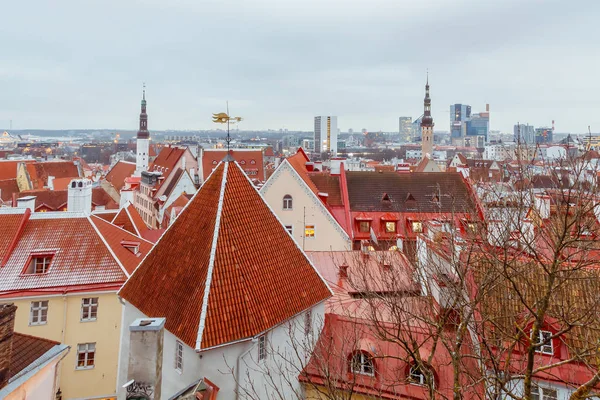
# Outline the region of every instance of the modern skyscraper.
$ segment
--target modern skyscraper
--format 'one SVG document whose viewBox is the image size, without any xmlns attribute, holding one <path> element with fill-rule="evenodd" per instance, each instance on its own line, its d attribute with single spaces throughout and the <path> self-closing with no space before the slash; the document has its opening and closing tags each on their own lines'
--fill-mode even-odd
<svg viewBox="0 0 600 400">
<path fill-rule="evenodd" d="M 337 124 L 337 116 L 318 116 L 314 118 L 314 135 L 315 151 L 316 153 L 327 152 L 335 155 L 337 152 L 338 131 Z"/>
<path fill-rule="evenodd" d="M 141 111 L 139 119 L 139 129 L 137 133 L 136 154 L 136 169 L 133 176 L 141 176 L 142 171 L 147 171 L 149 162 L 149 149 L 150 135 L 148 129 L 148 116 L 146 112 L 145 85 L 144 87 L 143 92 L 143 98 L 141 102 Z"/>
<path fill-rule="evenodd" d="M 403 140 L 409 141 L 411 137 L 412 131 L 412 117 L 399 117 L 399 133 L 401 137 L 402 141 Z"/>
<path fill-rule="evenodd" d="M 428 156 L 433 159 L 433 129 L 434 125 L 432 116 L 431 115 L 431 101 L 430 97 L 429 88 L 428 78 L 427 76 L 426 90 L 426 94 L 424 100 L 424 114 L 421 122 L 422 140 L 422 157 L 424 158 Z"/>
<path fill-rule="evenodd" d="M 450 106 L 450 124 L 451 138 L 460 138 L 466 136 L 466 121 L 471 120 L 471 106 L 467 105 L 459 104 L 455 104 Z"/>
<path fill-rule="evenodd" d="M 552 143 L 553 139 L 553 129 L 548 127 L 541 127 L 535 129 L 535 143 Z"/>
</svg>

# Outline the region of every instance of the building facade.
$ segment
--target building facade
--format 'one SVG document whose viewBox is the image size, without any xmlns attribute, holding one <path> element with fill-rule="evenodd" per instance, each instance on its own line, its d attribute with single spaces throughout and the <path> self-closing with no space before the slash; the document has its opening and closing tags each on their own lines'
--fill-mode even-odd
<svg viewBox="0 0 600 400">
<path fill-rule="evenodd" d="M 333 154 L 337 154 L 338 133 L 337 116 L 316 116 L 314 119 L 314 143 L 315 153 L 325 152 Z"/>
</svg>

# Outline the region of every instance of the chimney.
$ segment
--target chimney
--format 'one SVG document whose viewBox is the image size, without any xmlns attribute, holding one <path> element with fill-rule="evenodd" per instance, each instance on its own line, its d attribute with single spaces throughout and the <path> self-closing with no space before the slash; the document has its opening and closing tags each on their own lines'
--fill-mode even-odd
<svg viewBox="0 0 600 400">
<path fill-rule="evenodd" d="M 314 163 L 312 162 L 308 162 L 305 164 L 307 171 L 311 172 L 314 171 Z"/>
<path fill-rule="evenodd" d="M 26 196 L 17 199 L 17 208 L 26 208 L 30 209 L 31 213 L 35 211 L 35 206 L 36 196 Z"/>
<path fill-rule="evenodd" d="M 181 167 L 184 170 L 186 170 L 186 157 L 184 156 L 182 156 L 181 159 L 182 160 Z"/>
<path fill-rule="evenodd" d="M 145 394 L 147 400 L 161 400 L 162 369 L 164 330 L 165 318 L 141 318 L 136 320 L 129 326 L 130 336 L 127 382 L 124 386 L 128 392 L 128 397 Z"/>
<path fill-rule="evenodd" d="M 54 187 L 53 182 L 55 178 L 54 176 L 48 176 L 47 186 L 49 190 L 54 190 Z"/>
<path fill-rule="evenodd" d="M 132 203 L 133 205 L 134 199 L 133 194 L 134 196 L 134 194 L 133 190 L 129 189 L 122 189 L 120 192 L 120 199 L 119 208 L 121 208 L 125 207 L 128 203 Z"/>
<path fill-rule="evenodd" d="M 340 172 L 341 168 L 344 168 L 344 163 L 345 159 L 341 158 L 332 158 L 330 161 L 330 174 L 333 175 L 340 175 L 341 171 Z"/>
<path fill-rule="evenodd" d="M 14 329 L 14 320 L 17 307 L 11 303 L 9 304 L 4 304 L 0 305 L 0 389 L 7 385 L 9 377 L 9 373 L 11 361 Z"/>
<path fill-rule="evenodd" d="M 88 179 L 75 179 L 70 182 L 68 190 L 68 194 L 67 211 L 72 212 L 82 212 L 87 214 L 91 214 L 92 204 L 92 182 Z"/>
<path fill-rule="evenodd" d="M 488 112 L 489 114 L 490 110 L 490 105 L 488 104 L 486 104 L 486 112 Z"/>
</svg>

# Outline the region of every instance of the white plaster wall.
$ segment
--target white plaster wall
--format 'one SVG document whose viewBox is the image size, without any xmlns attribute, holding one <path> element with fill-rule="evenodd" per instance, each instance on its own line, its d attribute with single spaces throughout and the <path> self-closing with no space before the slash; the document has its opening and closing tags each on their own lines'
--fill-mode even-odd
<svg viewBox="0 0 600 400">
<path fill-rule="evenodd" d="M 309 360 L 309 354 L 321 331 L 324 318 L 324 301 L 311 309 L 312 333 L 310 341 L 304 340 L 304 330 L 305 312 L 301 313 L 292 319 L 267 333 L 267 348 L 269 353 L 265 361 L 257 362 L 258 343 L 250 340 L 198 353 L 192 348 L 184 344 L 183 369 L 181 373 L 174 368 L 175 349 L 177 338 L 165 329 L 163 352 L 162 398 L 166 399 L 205 376 L 219 387 L 219 398 L 234 399 L 238 380 L 234 375 L 237 365 L 240 365 L 239 379 L 245 386 L 247 391 L 253 394 L 254 398 L 270 398 L 269 393 L 274 391 L 274 385 L 278 386 L 278 392 L 284 394 L 284 398 L 294 399 L 301 390 L 297 377 L 305 362 Z M 126 304 L 123 320 L 118 380 L 117 386 L 119 400 L 125 399 L 125 392 L 122 387 L 127 381 L 127 371 L 129 351 L 129 325 L 137 318 L 147 317 L 133 306 Z M 301 357 L 291 355 L 297 348 L 301 354 Z M 239 399 L 248 398 L 241 389 Z M 277 379 L 270 379 L 267 372 L 277 377 Z M 285 356 L 288 361 L 283 363 L 280 356 Z"/>
<path fill-rule="evenodd" d="M 557 400 L 568 400 L 570 396 L 575 390 L 570 388 L 565 385 L 559 384 L 555 382 L 535 381 L 535 383 L 542 388 L 548 388 L 557 390 Z M 514 384 L 511 389 L 512 394 L 518 396 L 522 396 L 524 389 L 522 380 L 517 380 Z M 500 398 L 504 400 L 513 399 L 507 394 L 503 394 Z M 591 399 L 598 399 L 598 397 L 591 397 Z"/>
<path fill-rule="evenodd" d="M 164 215 L 164 210 L 166 210 L 182 193 L 193 194 L 196 192 L 196 188 L 187 171 L 182 176 L 176 185 L 171 192 L 171 195 L 167 199 L 163 206 L 159 209 L 159 220 L 162 222 Z"/>
<path fill-rule="evenodd" d="M 351 244 L 347 235 L 329 212 L 320 202 L 321 202 L 289 165 L 284 162 L 261 189 L 260 193 L 280 220 L 283 225 L 292 225 L 293 229 L 292 235 L 299 247 L 306 251 L 342 251 L 351 249 Z M 287 193 L 293 197 L 293 210 L 283 210 L 283 198 Z M 304 225 L 315 225 L 315 238 L 304 238 Z"/>
<path fill-rule="evenodd" d="M 6 397 L 5 400 L 55 400 L 54 380 L 57 366 L 61 356 L 59 356 L 39 371 Z"/>
</svg>

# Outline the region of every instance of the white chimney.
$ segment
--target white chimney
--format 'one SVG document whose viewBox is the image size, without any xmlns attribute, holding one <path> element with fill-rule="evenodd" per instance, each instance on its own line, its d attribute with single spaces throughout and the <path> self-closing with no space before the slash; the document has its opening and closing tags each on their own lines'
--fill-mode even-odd
<svg viewBox="0 0 600 400">
<path fill-rule="evenodd" d="M 184 156 L 181 157 L 182 163 L 181 167 L 184 171 L 186 168 L 186 157 Z"/>
<path fill-rule="evenodd" d="M 17 208 L 29 208 L 31 212 L 35 212 L 35 206 L 36 196 L 25 196 L 27 197 L 22 197 L 17 199 Z"/>
<path fill-rule="evenodd" d="M 333 175 L 339 175 L 341 172 L 341 168 L 344 168 L 345 160 L 346 159 L 340 158 L 332 158 L 330 161 L 330 174 Z"/>
<path fill-rule="evenodd" d="M 54 190 L 54 187 L 53 182 L 55 178 L 54 176 L 48 176 L 47 186 L 49 190 Z"/>
<path fill-rule="evenodd" d="M 133 198 L 134 191 L 130 189 L 122 189 L 120 192 L 120 200 L 119 207 L 121 208 L 125 207 L 129 203 L 133 204 L 134 202 L 134 196 Z"/>
<path fill-rule="evenodd" d="M 161 399 L 163 349 L 164 341 L 164 330 L 165 318 L 141 318 L 135 320 L 129 327 L 130 334 L 127 381 L 122 387 L 126 389 L 127 397 L 136 398 L 145 398 L 151 400 L 157 400 Z"/>
<path fill-rule="evenodd" d="M 92 182 L 88 179 L 84 178 L 82 179 L 75 179 L 70 182 L 68 190 L 68 196 L 67 211 L 72 212 L 82 212 L 87 214 L 91 214 L 92 204 Z"/>
</svg>

